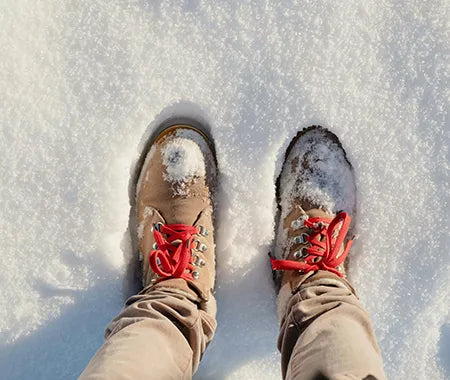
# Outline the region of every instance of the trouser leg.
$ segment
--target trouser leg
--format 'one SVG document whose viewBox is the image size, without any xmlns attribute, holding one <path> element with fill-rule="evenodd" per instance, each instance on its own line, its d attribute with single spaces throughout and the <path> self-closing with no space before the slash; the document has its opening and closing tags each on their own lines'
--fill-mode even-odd
<svg viewBox="0 0 450 380">
<path fill-rule="evenodd" d="M 85 379 L 190 379 L 197 368 L 201 357 L 207 345 L 212 339 L 216 326 L 215 316 L 206 312 L 199 307 L 199 301 L 193 292 L 161 287 L 153 290 L 144 290 L 139 294 L 128 299 L 123 310 L 107 327 L 105 334 L 106 341 L 87 366 L 80 378 Z"/>
<path fill-rule="evenodd" d="M 281 323 L 278 345 L 282 355 L 282 370 L 284 379 L 385 379 L 381 356 L 371 324 L 368 313 L 362 308 L 358 299 L 354 294 L 350 285 L 332 273 L 320 271 L 303 281 L 288 301 L 286 311 Z"/>
</svg>

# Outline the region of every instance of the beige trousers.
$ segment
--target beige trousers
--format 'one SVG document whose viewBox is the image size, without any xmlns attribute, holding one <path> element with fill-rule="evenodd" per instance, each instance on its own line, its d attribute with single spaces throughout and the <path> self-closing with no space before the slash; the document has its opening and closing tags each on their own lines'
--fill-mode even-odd
<svg viewBox="0 0 450 380">
<path fill-rule="evenodd" d="M 215 318 L 202 310 L 194 294 L 169 288 L 145 289 L 139 294 L 130 298 L 121 312 L 107 327 L 105 335 L 106 340 L 81 375 L 80 379 L 190 379 L 197 368 L 202 355 L 213 336 L 216 326 Z M 297 292 L 290 297 L 285 314 L 281 322 L 278 344 L 281 354 L 283 379 L 385 379 L 381 358 L 369 317 L 348 285 L 333 274 L 319 271 L 319 276 L 313 275 L 299 287 Z"/>
</svg>

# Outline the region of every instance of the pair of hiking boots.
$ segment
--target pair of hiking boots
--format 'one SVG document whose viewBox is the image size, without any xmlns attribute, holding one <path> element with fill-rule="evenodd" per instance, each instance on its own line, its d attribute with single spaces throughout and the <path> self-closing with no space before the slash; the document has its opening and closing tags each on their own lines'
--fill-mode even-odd
<svg viewBox="0 0 450 380">
<path fill-rule="evenodd" d="M 165 129 L 156 137 L 147 154 L 140 173 L 136 190 L 136 204 L 140 258 L 142 262 L 142 281 L 145 288 L 171 288 L 191 293 L 198 298 L 200 305 L 207 305 L 212 298 L 215 279 L 214 204 L 213 200 L 217 171 L 213 144 L 203 131 L 190 125 L 174 125 Z M 349 232 L 351 219 L 355 211 L 355 185 L 352 168 L 337 137 L 323 127 L 313 126 L 298 133 L 289 146 L 277 185 L 279 216 L 274 252 L 270 260 L 274 271 L 278 272 L 279 284 L 287 297 L 294 292 L 305 277 L 326 271 L 340 277 L 345 277 L 344 262 L 352 243 Z M 214 314 L 215 307 L 204 306 Z"/>
</svg>

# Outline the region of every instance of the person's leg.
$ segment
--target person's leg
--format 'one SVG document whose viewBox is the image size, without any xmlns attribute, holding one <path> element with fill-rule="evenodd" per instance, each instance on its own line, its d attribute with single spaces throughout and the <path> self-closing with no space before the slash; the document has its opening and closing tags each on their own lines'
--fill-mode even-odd
<svg viewBox="0 0 450 380">
<path fill-rule="evenodd" d="M 137 237 L 139 241 L 139 252 L 142 263 L 142 279 L 144 290 L 139 294 L 130 298 L 121 312 L 108 326 L 105 335 L 105 342 L 80 376 L 85 379 L 187 379 L 192 377 L 207 346 L 213 336 L 216 326 L 216 305 L 212 294 L 215 278 L 215 263 L 212 196 L 216 174 L 214 154 L 205 135 L 194 127 L 177 125 L 166 129 L 156 138 L 145 159 L 136 187 Z"/>
<path fill-rule="evenodd" d="M 298 285 L 298 289 L 289 299 L 284 316 L 281 321 L 280 332 L 278 344 L 282 357 L 282 371 L 285 379 L 385 379 L 382 360 L 370 320 L 369 316 L 360 304 L 351 287 L 344 281 L 334 274 L 323 271 L 319 271 Z"/>
<path fill-rule="evenodd" d="M 356 209 L 356 192 L 353 170 L 337 137 L 321 127 L 311 127 L 298 134 L 289 146 L 278 184 L 280 215 L 274 256 L 271 260 L 273 269 L 279 271 L 280 290 L 278 300 L 278 311 L 281 322 L 278 346 L 282 355 L 282 372 L 285 379 L 384 379 L 384 375 L 381 357 L 368 315 L 361 306 L 352 288 L 345 279 L 344 261 L 352 244 L 350 232 L 352 228 L 351 221 Z"/>
<path fill-rule="evenodd" d="M 108 326 L 105 335 L 106 340 L 104 344 L 91 361 L 80 378 L 87 379 L 190 379 L 197 368 L 201 357 L 214 333 L 216 325 L 214 317 L 199 308 L 199 299 L 193 292 L 167 288 L 144 289 L 141 293 L 130 298 L 121 312 Z"/>
</svg>

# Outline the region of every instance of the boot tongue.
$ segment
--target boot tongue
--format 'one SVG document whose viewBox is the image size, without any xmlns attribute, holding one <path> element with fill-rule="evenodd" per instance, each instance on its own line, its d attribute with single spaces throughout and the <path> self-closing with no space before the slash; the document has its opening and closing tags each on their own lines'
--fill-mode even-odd
<svg viewBox="0 0 450 380">
<path fill-rule="evenodd" d="M 312 218 L 316 217 L 333 219 L 336 215 L 334 214 L 325 212 L 323 209 L 317 208 L 316 209 L 312 209 L 305 211 L 308 215 L 308 217 Z M 339 249 L 339 252 L 337 256 L 338 257 L 340 257 L 344 250 L 344 245 L 343 243 Z M 345 270 L 343 265 L 342 265 L 337 268 L 342 274 L 345 274 Z M 319 240 L 324 242 L 325 238 L 326 237 L 322 236 Z"/>
<path fill-rule="evenodd" d="M 190 198 L 177 199 L 176 201 L 172 201 L 169 207 L 164 208 L 161 212 L 167 224 L 177 224 L 194 225 L 198 218 L 200 213 L 206 206 L 206 205 L 201 198 L 194 197 Z"/>
<path fill-rule="evenodd" d="M 311 204 L 305 201 L 296 199 L 294 202 L 295 205 L 289 213 L 289 214 L 285 216 L 284 221 L 284 228 L 288 229 L 292 228 L 292 222 L 299 218 L 312 218 L 317 217 L 324 218 L 328 218 L 332 219 L 336 216 L 332 213 L 328 212 L 321 208 Z"/>
<path fill-rule="evenodd" d="M 309 216 L 307 217 L 313 218 L 317 217 L 324 218 L 331 218 L 331 219 L 335 217 L 335 215 L 331 213 L 327 213 L 327 212 L 320 208 L 311 208 L 313 209 L 305 210 L 305 213 Z"/>
<path fill-rule="evenodd" d="M 296 202 L 296 205 L 291 211 L 284 219 L 284 228 L 288 231 L 287 233 L 290 238 L 293 238 L 297 236 L 302 233 L 307 233 L 307 228 L 304 226 L 302 221 L 309 218 L 322 218 L 333 219 L 335 215 L 327 212 L 321 208 L 316 208 L 306 203 Z M 293 245 L 287 250 L 292 251 L 299 247 L 295 245 Z M 323 240 L 326 238 L 322 235 L 318 240 Z"/>
</svg>

